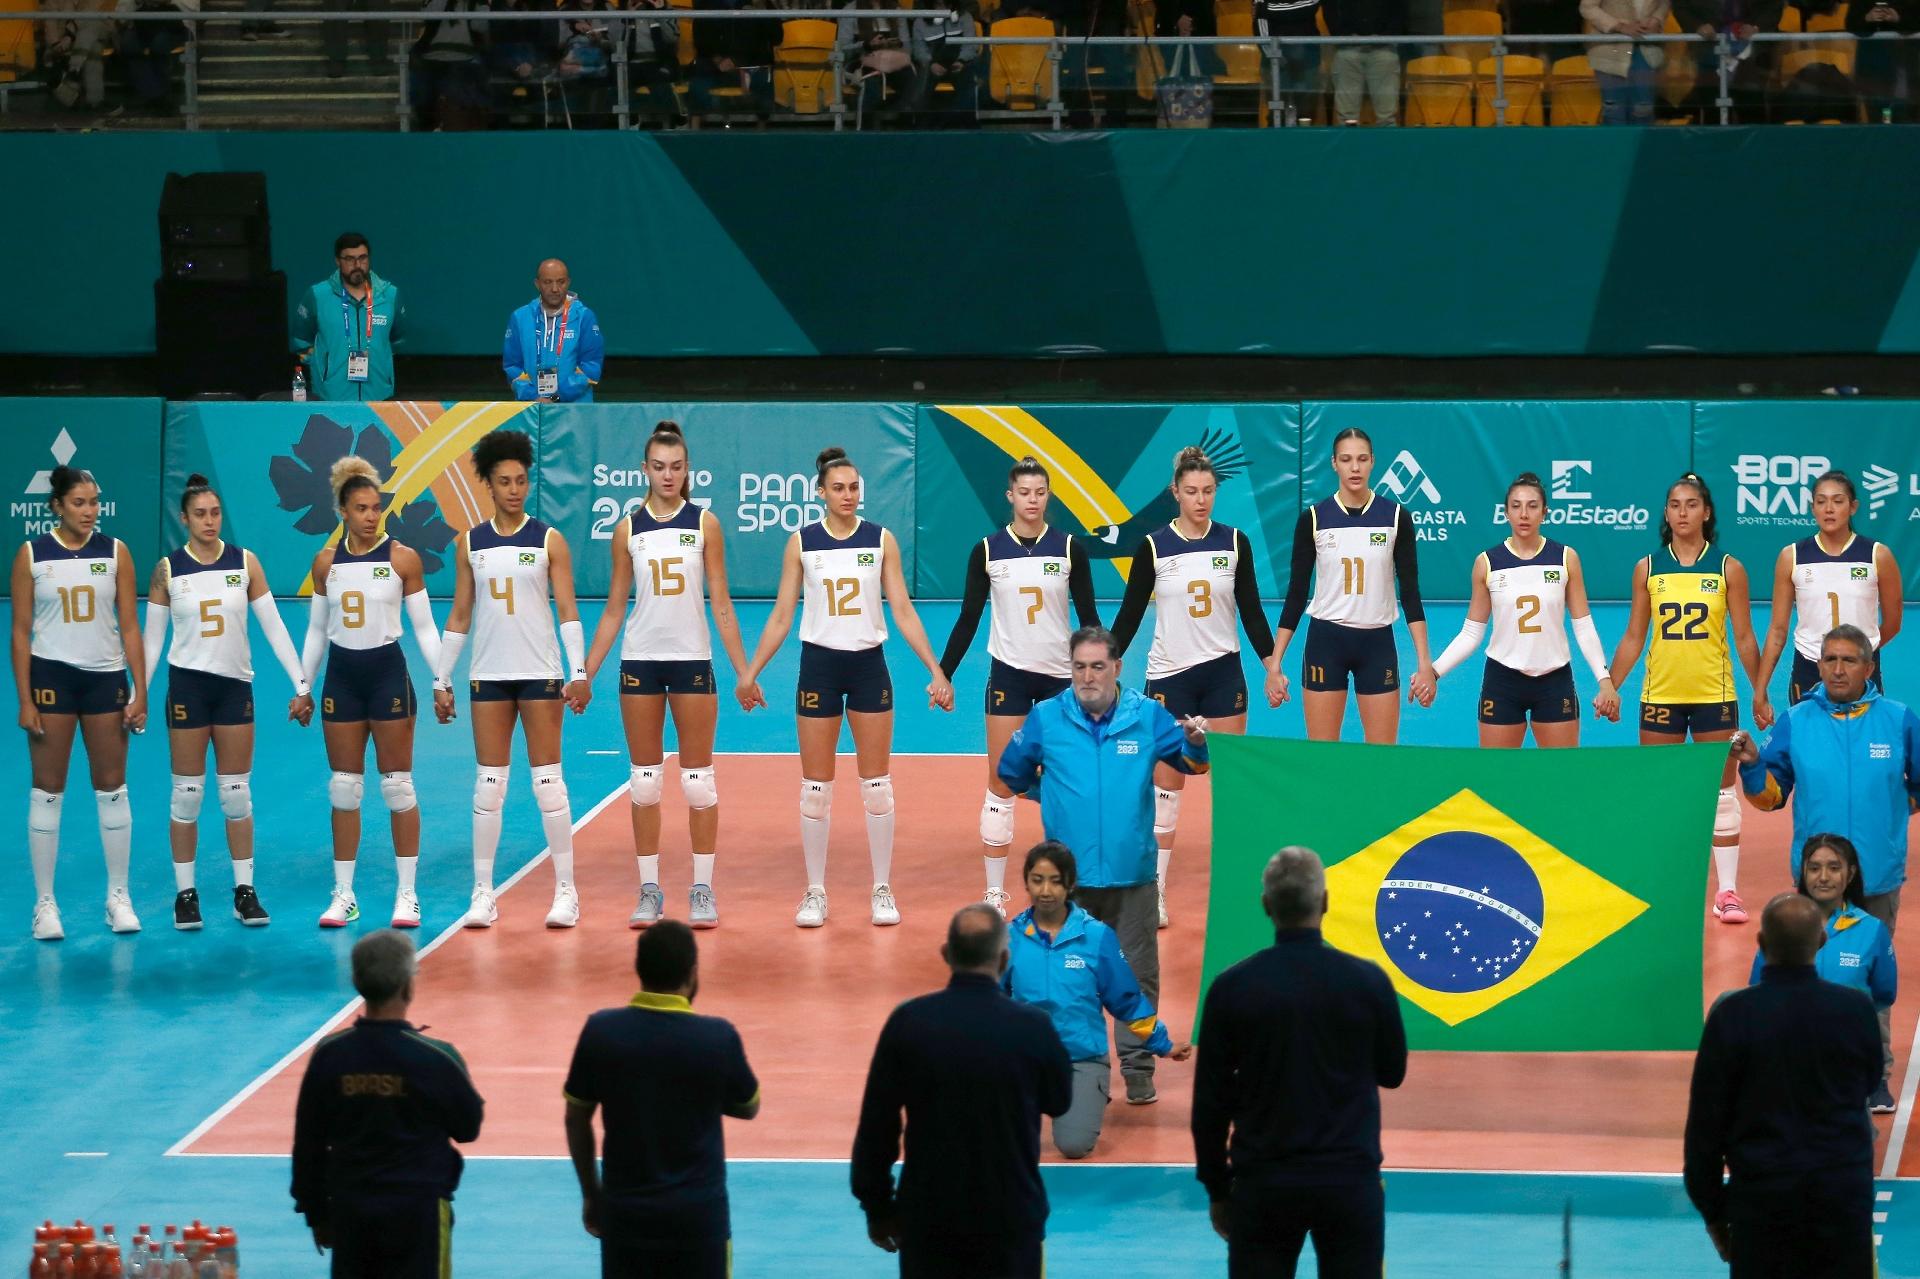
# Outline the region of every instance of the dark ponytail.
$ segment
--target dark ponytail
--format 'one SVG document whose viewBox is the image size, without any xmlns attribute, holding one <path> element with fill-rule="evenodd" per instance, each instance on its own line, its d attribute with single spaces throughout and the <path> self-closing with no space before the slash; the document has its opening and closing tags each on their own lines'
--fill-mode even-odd
<svg viewBox="0 0 1920 1279">
<path fill-rule="evenodd" d="M 1693 488 L 1708 511 L 1703 526 L 1703 540 L 1708 543 L 1715 541 L 1717 532 L 1717 517 L 1712 497 L 1705 481 L 1693 471 L 1685 473 L 1669 487 L 1669 495 L 1674 488 L 1685 486 Z M 1672 531 L 1663 514 L 1660 535 L 1663 545 L 1672 545 Z"/>
<path fill-rule="evenodd" d="M 1022 478 L 1037 478 L 1050 483 L 1050 475 L 1046 468 L 1030 454 L 1021 457 L 1010 470 L 1008 476 L 1008 484 L 1010 488 Z"/>
<path fill-rule="evenodd" d="M 1345 428 L 1338 432 L 1333 440 L 1332 452 L 1337 455 L 1340 444 L 1349 439 L 1357 439 L 1366 444 L 1370 456 L 1373 450 L 1373 442 L 1369 434 L 1362 428 L 1355 426 Z"/>
<path fill-rule="evenodd" d="M 1204 472 L 1212 476 L 1218 484 L 1219 476 L 1214 464 L 1202 448 L 1196 445 L 1191 445 L 1181 449 L 1175 456 L 1172 484 L 1177 486 L 1185 475 L 1194 472 Z"/>
<path fill-rule="evenodd" d="M 1530 471 L 1523 471 L 1512 480 L 1508 487 L 1505 500 L 1510 501 L 1515 489 L 1531 487 L 1539 493 L 1543 508 L 1548 504 L 1548 496 L 1546 488 L 1537 474 Z"/>
<path fill-rule="evenodd" d="M 836 467 L 843 466 L 853 467 L 855 465 L 849 457 L 845 449 L 838 446 L 830 446 L 819 453 L 816 460 L 817 484 L 823 488 L 829 472 Z"/>
<path fill-rule="evenodd" d="M 183 516 L 187 514 L 190 506 L 199 496 L 213 494 L 210 482 L 205 475 L 195 472 L 188 476 L 180 501 L 180 511 Z"/>
<path fill-rule="evenodd" d="M 66 465 L 59 465 L 52 470 L 49 478 L 50 488 L 49 505 L 62 501 L 68 492 L 80 484 L 89 483 L 97 483 L 93 475 L 87 470 Z"/>
<path fill-rule="evenodd" d="M 648 455 L 655 446 L 680 448 L 683 452 L 687 452 L 688 448 L 682 427 L 675 421 L 669 419 L 659 421 L 650 435 L 643 449 L 643 458 Z"/>
</svg>

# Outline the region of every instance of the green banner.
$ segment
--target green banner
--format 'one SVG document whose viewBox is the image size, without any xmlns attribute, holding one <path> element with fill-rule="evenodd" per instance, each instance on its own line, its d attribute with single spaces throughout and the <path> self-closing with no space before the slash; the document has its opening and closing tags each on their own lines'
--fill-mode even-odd
<svg viewBox="0 0 1920 1279">
<path fill-rule="evenodd" d="M 1407 506 L 1419 538 L 1421 589 L 1427 599 L 1467 599 L 1474 558 L 1509 533 L 1502 508 L 1508 484 L 1521 472 L 1533 471 L 1549 486 L 1547 535 L 1574 547 L 1583 561 L 1589 595 L 1600 600 L 1623 600 L 1630 592 L 1633 563 L 1656 546 L 1662 485 L 1688 468 L 1689 420 L 1686 402 L 1604 401 L 1481 402 L 1309 402 L 1302 406 L 1303 503 L 1311 504 L 1331 494 L 1336 484 L 1329 465 L 1334 437 L 1349 426 L 1366 430 L 1375 446 L 1374 486 Z"/>
<path fill-rule="evenodd" d="M 56 524 L 48 504 L 52 468 L 68 464 L 91 472 L 99 483 L 102 503 L 100 530 L 127 543 L 143 580 L 159 553 L 160 496 L 155 485 L 160 459 L 160 427 L 164 405 L 158 398 L 0 398 L 0 432 L 11 441 L 16 460 L 7 479 L 11 532 L 24 541 L 49 530 Z"/>
<path fill-rule="evenodd" d="M 511 402 L 387 402 L 379 403 L 174 403 L 166 408 L 164 501 L 173 504 L 192 471 L 207 475 L 223 501 L 225 537 L 258 555 L 276 595 L 299 595 L 311 592 L 310 567 L 315 554 L 338 539 L 340 524 L 328 478 L 333 462 L 352 453 L 371 461 L 389 498 L 385 531 L 421 555 L 431 593 L 451 596 L 454 576 L 450 550 L 459 534 L 492 516 L 492 502 L 468 465 L 469 449 L 488 431 L 509 426 L 539 437 L 539 415 L 534 405 Z M 177 520 L 165 522 L 168 548 L 183 544 L 185 532 Z"/>
<path fill-rule="evenodd" d="M 1245 531 L 1252 543 L 1262 591 L 1272 597 L 1284 591 L 1292 527 L 1298 515 L 1298 412 L 1292 404 L 1192 405 L 1116 405 L 924 405 L 918 410 L 916 496 L 919 531 L 915 594 L 926 598 L 958 598 L 963 592 L 965 563 L 974 543 L 1008 521 L 1007 472 L 1020 457 L 1031 454 L 1051 471 L 1050 523 L 1084 539 L 1083 546 L 1107 564 L 1095 570 L 1095 589 L 1105 598 L 1120 597 L 1126 566 L 1145 535 L 1178 514 L 1170 488 L 1173 457 L 1182 447 L 1200 444 L 1214 461 L 1221 478 L 1214 518 Z"/>
<path fill-rule="evenodd" d="M 791 534 L 825 514 L 816 497 L 815 455 L 830 444 L 842 447 L 860 468 L 864 488 L 863 515 L 894 532 L 910 584 L 914 565 L 914 434 L 912 405 L 881 403 L 659 403 L 542 406 L 540 512 L 573 546 L 577 590 L 584 596 L 604 596 L 608 587 L 614 526 L 646 500 L 643 446 L 658 420 L 679 421 L 688 441 L 693 499 L 716 512 L 725 538 L 730 589 L 742 596 L 773 596 L 777 591 L 784 548 Z"/>
<path fill-rule="evenodd" d="M 1694 470 L 1707 482 L 1713 496 L 1720 543 L 1743 563 L 1749 573 L 1757 630 L 1765 630 L 1773 567 L 1781 548 L 1816 531 L 1810 512 L 1811 485 L 1826 469 L 1842 469 L 1853 479 L 1860 505 L 1853 524 L 1857 532 L 1887 543 L 1906 573 L 1905 590 L 1909 599 L 1920 589 L 1914 566 L 1920 564 L 1920 404 L 1910 401 L 1855 400 L 1798 402 L 1704 402 L 1694 405 Z"/>
<path fill-rule="evenodd" d="M 1328 863 L 1326 942 L 1381 965 L 1399 991 L 1411 1048 L 1458 1051 L 1615 1051 L 1692 1049 L 1701 1025 L 1705 852 L 1725 749 L 1711 745 L 1515 752 L 1319 743 L 1231 736 L 1213 738 L 1214 831 L 1203 983 L 1273 939 L 1259 901 L 1262 869 L 1285 844 L 1311 847 Z"/>
</svg>

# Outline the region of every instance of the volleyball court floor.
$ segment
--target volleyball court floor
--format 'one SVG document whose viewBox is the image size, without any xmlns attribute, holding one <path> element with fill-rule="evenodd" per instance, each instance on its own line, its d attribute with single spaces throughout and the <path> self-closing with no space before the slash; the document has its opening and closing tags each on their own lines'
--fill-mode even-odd
<svg viewBox="0 0 1920 1279">
<path fill-rule="evenodd" d="M 378 803 L 368 804 L 358 927 L 324 934 L 313 925 L 330 883 L 320 735 L 262 717 L 255 769 L 259 889 L 275 923 L 246 931 L 220 909 L 231 886 L 217 816 L 204 825 L 199 879 L 209 924 L 197 935 L 173 931 L 163 829 L 168 765 L 157 733 L 136 741 L 130 772 L 135 805 L 134 897 L 147 931 L 115 939 L 97 918 L 104 885 L 90 805 L 70 804 L 58 885 L 69 939 L 51 946 L 27 938 L 31 885 L 23 863 L 0 883 L 0 934 L 0 1201 L 10 1209 L 0 1231 L 25 1258 L 28 1226 L 44 1217 L 153 1224 L 197 1218 L 239 1228 L 247 1273 L 290 1279 L 326 1273 L 286 1195 L 293 1103 L 308 1047 L 354 1012 L 347 957 L 354 938 L 383 923 L 394 874 Z M 792 717 L 784 709 L 745 716 L 727 699 L 720 726 L 721 854 L 715 881 L 724 925 L 702 936 L 702 1008 L 739 1025 L 766 1098 L 756 1122 L 727 1124 L 738 1275 L 883 1275 L 893 1261 L 870 1246 L 847 1188 L 846 1160 L 872 1040 L 893 1004 L 944 982 L 938 948 L 950 910 L 979 893 L 980 654 L 961 672 L 955 716 L 926 711 L 916 663 L 895 643 L 898 928 L 871 928 L 864 824 L 852 785 L 836 795 L 827 928 L 803 933 L 790 922 L 800 891 Z M 457 929 L 469 886 L 470 728 L 421 723 L 414 771 L 424 813 L 422 968 L 414 1017 L 463 1051 L 488 1106 L 456 1203 L 455 1274 L 485 1278 L 596 1272 L 561 1131 L 561 1083 L 581 1020 L 631 995 L 633 865 L 618 710 L 604 692 L 566 738 L 584 919 L 571 933 L 541 926 L 553 882 L 519 762 L 500 859 L 502 923 L 489 933 Z M 1386 1095 L 1390 1275 L 1542 1276 L 1561 1272 L 1564 1212 L 1571 1205 L 1574 1274 L 1723 1275 L 1677 1179 L 1690 1054 L 1418 1054 L 1403 1089 Z M 1192 1064 L 1161 1063 L 1159 1105 L 1110 1107 L 1099 1152 L 1080 1165 L 1049 1159 L 1049 1275 L 1094 1277 L 1121 1267 L 1167 1276 L 1224 1274 L 1224 1247 L 1210 1232 L 1186 1134 Z M 1897 1116 L 1880 1119 L 1882 1274 L 1920 1276 L 1920 1182 L 1920 1153 L 1905 1139 L 1916 1093 L 1914 1000 L 1895 1007 Z M 1190 786 L 1170 883 L 1173 928 L 1161 934 L 1164 1014 L 1179 1038 L 1195 1013 L 1207 891 L 1208 788 Z M 1785 882 L 1787 822 L 1748 811 L 1741 885 L 1754 909 Z M 1403 741 L 1463 745 L 1473 742 L 1471 674 L 1446 685 L 1435 709 L 1406 713 Z M 1756 930 L 1704 923 L 1708 992 L 1744 983 Z M 683 804 L 668 787 L 662 876 L 670 910 L 683 916 L 688 873 Z M 1254 714 L 1252 732 L 1298 735 L 1298 706 Z M 764 677 L 775 707 L 794 680 L 795 644 Z M 13 736 L 0 743 L 0 774 L 25 781 L 24 746 Z M 1896 694 L 1920 680 L 1897 648 L 1888 673 Z M 1631 727 L 1588 725 L 1591 743 L 1626 744 Z M 1022 804 L 1016 849 L 1039 835 L 1036 810 Z M 937 640 L 951 623 L 952 605 L 921 610 Z M 1436 637 L 1452 635 L 1458 606 L 1431 609 Z M 261 675 L 262 710 L 285 695 L 271 669 Z M 1599 608 L 1602 633 L 1617 635 L 1623 609 Z M 1910 929 L 1900 939 L 1908 972 L 1920 972 Z M 766 606 L 742 607 L 750 640 Z"/>
</svg>

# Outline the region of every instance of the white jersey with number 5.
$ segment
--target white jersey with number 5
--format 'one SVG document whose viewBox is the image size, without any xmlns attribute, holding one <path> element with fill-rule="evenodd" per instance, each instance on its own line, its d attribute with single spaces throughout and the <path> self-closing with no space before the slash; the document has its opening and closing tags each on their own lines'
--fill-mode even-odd
<svg viewBox="0 0 1920 1279">
<path fill-rule="evenodd" d="M 327 632 L 330 643 L 346 649 L 369 650 L 396 643 L 401 639 L 402 586 L 396 569 L 392 566 L 392 539 L 384 534 L 372 548 L 362 553 L 353 553 L 344 537 L 335 549 L 325 586 L 330 605 L 327 616 Z"/>
<path fill-rule="evenodd" d="M 117 610 L 117 574 L 119 541 L 97 531 L 78 550 L 67 547 L 51 532 L 29 541 L 34 604 L 30 655 L 91 671 L 118 671 L 126 668 Z"/>
<path fill-rule="evenodd" d="M 1532 558 L 1521 558 L 1506 540 L 1484 552 L 1488 562 L 1486 584 L 1492 603 L 1488 657 L 1502 666 L 1529 676 L 1541 676 L 1569 665 L 1570 653 L 1566 630 L 1566 546 L 1550 539 L 1543 539 L 1543 546 Z"/>
<path fill-rule="evenodd" d="M 846 538 L 834 538 L 823 521 L 804 526 L 799 532 L 804 585 L 803 642 L 844 651 L 860 651 L 880 646 L 887 637 L 882 593 L 883 528 L 863 519 Z"/>
<path fill-rule="evenodd" d="M 564 674 L 550 600 L 550 526 L 525 514 L 519 526 L 509 534 L 500 532 L 491 519 L 463 533 L 461 551 L 466 554 L 473 574 L 475 597 L 470 678 L 478 680 L 530 680 L 559 678 Z"/>
<path fill-rule="evenodd" d="M 702 661 L 711 659 L 711 644 L 705 609 L 704 508 L 685 500 L 673 514 L 657 519 L 644 504 L 631 515 L 626 548 L 633 570 L 633 603 L 624 627 L 621 656 L 623 660 Z"/>
<path fill-rule="evenodd" d="M 249 682 L 253 677 L 248 626 L 250 578 L 244 549 L 225 542 L 213 561 L 201 563 L 185 546 L 170 553 L 166 559 L 171 631 L 167 660 L 171 666 Z"/>
<path fill-rule="evenodd" d="M 1879 590 L 1874 540 L 1854 534 L 1837 554 L 1822 550 L 1817 536 L 1806 538 L 1794 544 L 1792 576 L 1796 603 L 1794 641 L 1795 652 L 1808 660 L 1818 662 L 1825 633 L 1842 624 L 1851 624 L 1864 632 L 1874 650 L 1878 651 L 1880 631 Z"/>
</svg>

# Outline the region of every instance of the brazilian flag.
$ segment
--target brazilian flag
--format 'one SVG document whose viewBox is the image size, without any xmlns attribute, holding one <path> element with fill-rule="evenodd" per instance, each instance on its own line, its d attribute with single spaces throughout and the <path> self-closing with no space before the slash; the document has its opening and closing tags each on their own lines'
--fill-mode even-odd
<svg viewBox="0 0 1920 1279">
<path fill-rule="evenodd" d="M 1381 965 L 1400 994 L 1411 1048 L 1458 1051 L 1691 1050 L 1702 1024 L 1703 893 L 1724 745 L 1498 750 L 1321 743 L 1219 735 L 1211 738 L 1213 801 L 1211 894 L 1202 983 L 1273 940 L 1259 901 L 1262 869 L 1275 850 L 1292 843 L 1313 848 L 1326 861 L 1330 910 L 1323 929 L 1327 943 Z"/>
</svg>

